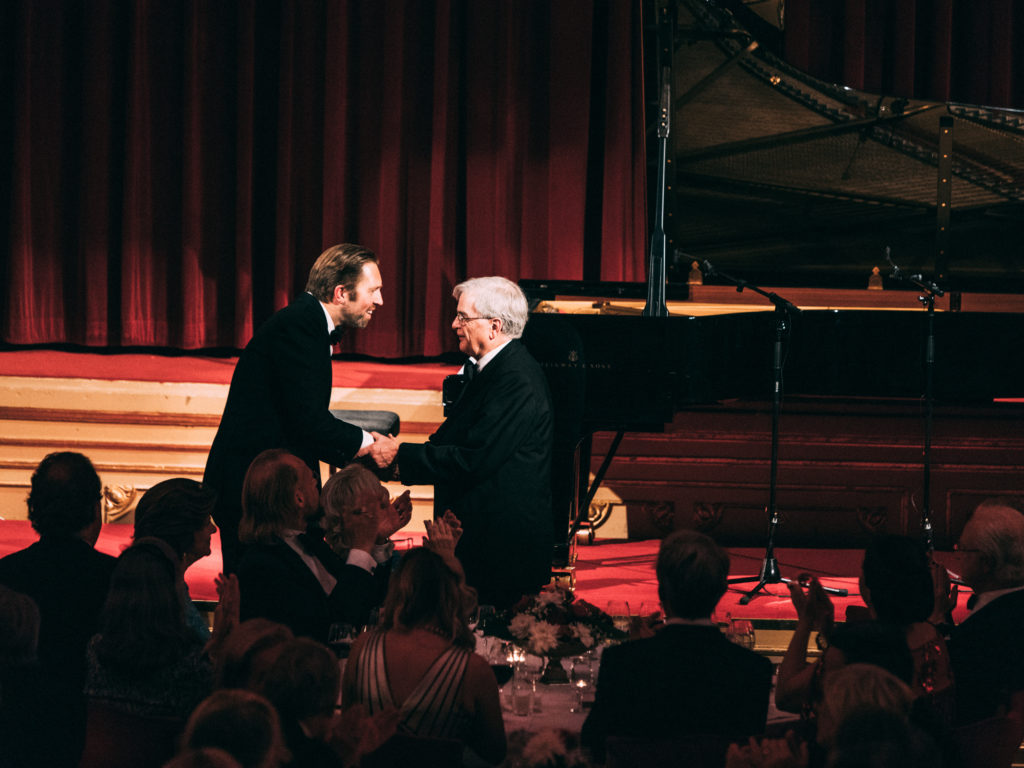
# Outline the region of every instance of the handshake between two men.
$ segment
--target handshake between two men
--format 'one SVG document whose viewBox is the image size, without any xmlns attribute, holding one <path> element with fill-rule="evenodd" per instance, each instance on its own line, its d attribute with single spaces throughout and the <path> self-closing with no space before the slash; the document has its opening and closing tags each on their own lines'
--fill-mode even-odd
<svg viewBox="0 0 1024 768">
<path fill-rule="evenodd" d="M 398 452 L 399 442 L 394 436 L 371 431 L 370 433 L 374 441 L 360 450 L 355 458 L 373 462 L 378 471 L 378 476 L 383 480 L 396 479 L 396 471 L 395 460 Z"/>
</svg>

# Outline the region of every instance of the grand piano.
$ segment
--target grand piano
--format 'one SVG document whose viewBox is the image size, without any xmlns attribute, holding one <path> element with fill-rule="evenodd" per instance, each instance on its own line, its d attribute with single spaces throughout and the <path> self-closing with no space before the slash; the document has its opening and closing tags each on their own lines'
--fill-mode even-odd
<svg viewBox="0 0 1024 768">
<path fill-rule="evenodd" d="M 553 487 L 560 540 L 555 565 L 569 561 L 578 530 L 590 532 L 624 510 L 629 536 L 654 537 L 681 525 L 706 530 L 728 546 L 764 543 L 776 332 L 774 307 L 761 296 L 693 270 L 706 262 L 784 297 L 802 311 L 789 318 L 784 336 L 777 478 L 781 546 L 859 546 L 875 531 L 917 533 L 925 506 L 929 505 L 937 547 L 951 545 L 971 507 L 987 495 L 1024 495 L 1024 264 L 1019 253 L 1024 234 L 1024 116 L 1018 110 L 923 101 L 908 93 L 872 94 L 817 80 L 783 60 L 780 48 L 745 18 L 776 5 L 685 0 L 644 0 L 648 198 L 652 203 L 648 283 L 600 283 L 600 227 L 595 225 L 580 281 L 522 280 L 533 309 L 524 340 L 548 373 L 555 403 L 557 434 Z M 889 252 L 905 273 L 920 273 L 946 291 L 934 301 L 932 384 L 927 386 L 928 313 L 916 289 L 890 277 Z M 665 285 L 668 317 L 640 315 L 657 283 Z M 931 404 L 933 439 L 925 466 L 926 411 Z"/>
<path fill-rule="evenodd" d="M 698 413 L 705 423 L 726 424 L 716 440 L 744 442 L 749 467 L 736 469 L 735 483 L 756 485 L 753 496 L 766 492 L 768 448 L 765 427 L 774 384 L 773 358 L 777 330 L 774 306 L 759 295 L 727 286 L 671 286 L 667 317 L 642 317 L 644 285 L 522 281 L 533 310 L 523 340 L 548 374 L 555 405 L 557 435 L 553 477 L 557 530 L 566 532 L 555 556 L 556 565 L 567 565 L 579 529 L 590 533 L 603 522 L 589 506 L 624 436 L 660 432 L 687 440 L 679 414 Z M 815 427 L 799 426 L 803 441 L 809 430 L 827 435 L 840 422 L 846 422 L 847 438 L 828 461 L 862 495 L 868 483 L 858 477 L 857 450 L 848 425 L 851 419 L 869 422 L 899 443 L 891 456 L 901 469 L 908 495 L 920 494 L 920 429 L 927 384 L 928 312 L 915 290 L 772 289 L 801 310 L 790 315 L 783 338 L 784 447 L 794 409 L 812 412 Z M 1024 409 L 1024 296 L 948 294 L 937 299 L 933 319 L 932 402 L 940 419 L 955 417 L 966 441 L 982 440 L 993 423 L 1015 433 Z M 939 482 L 939 544 L 946 544 L 962 510 L 949 510 L 944 486 Z M 672 466 L 663 477 L 649 478 L 663 489 L 694 466 L 669 443 Z M 870 523 L 837 525 L 835 544 L 853 544 L 859 534 L 871 534 Z M 618 477 L 637 490 L 629 471 L 650 458 L 642 448 L 626 458 Z M 739 534 L 738 543 L 753 544 L 764 532 L 762 521 L 755 513 Z M 905 509 L 894 523 L 892 509 L 883 527 L 913 533 L 916 517 Z M 990 479 L 979 474 L 973 485 L 980 493 L 993 495 L 1024 490 L 1024 486 L 985 488 Z M 705 499 L 728 505 L 729 478 L 723 478 L 716 492 L 705 485 Z M 678 509 L 676 524 L 706 524 L 699 512 Z M 1009 470 L 1024 463 L 1024 442 L 1009 446 Z M 813 495 L 815 484 L 791 472 L 787 484 Z M 605 463 L 592 456 L 593 437 L 602 433 Z M 790 541 L 826 545 L 811 530 Z M 972 437 L 972 420 L 991 422 Z M 944 464 L 957 446 L 942 444 Z M 942 440 L 959 441 L 940 425 Z M 887 478 L 882 496 L 892 495 L 892 480 Z M 749 434 L 743 425 L 754 422 L 759 425 Z M 684 497 L 675 503 L 702 505 Z M 722 533 L 722 522 L 708 527 Z"/>
</svg>

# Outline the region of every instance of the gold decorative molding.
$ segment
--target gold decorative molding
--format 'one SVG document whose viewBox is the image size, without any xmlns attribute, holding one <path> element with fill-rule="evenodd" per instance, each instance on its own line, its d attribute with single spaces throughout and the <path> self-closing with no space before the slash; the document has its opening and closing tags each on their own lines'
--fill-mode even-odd
<svg viewBox="0 0 1024 768">
<path fill-rule="evenodd" d="M 122 522 L 130 522 L 126 518 L 134 515 L 134 508 L 139 495 L 137 488 L 131 485 L 103 486 L 103 519 L 105 523 Z"/>
</svg>

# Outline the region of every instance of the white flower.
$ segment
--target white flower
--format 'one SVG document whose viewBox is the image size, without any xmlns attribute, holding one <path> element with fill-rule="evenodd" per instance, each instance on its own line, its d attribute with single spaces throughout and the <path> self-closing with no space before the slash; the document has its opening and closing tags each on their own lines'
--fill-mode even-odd
<svg viewBox="0 0 1024 768">
<path fill-rule="evenodd" d="M 509 623 L 509 632 L 514 636 L 520 639 L 525 639 L 532 634 L 533 626 L 537 623 L 537 619 L 533 616 L 529 614 L 517 614 Z"/>
<path fill-rule="evenodd" d="M 535 653 L 539 654 L 543 654 L 554 648 L 558 645 L 558 626 L 544 621 L 536 621 L 530 629 L 529 636 L 529 642 L 531 650 Z"/>
<path fill-rule="evenodd" d="M 565 594 L 560 590 L 546 590 L 539 593 L 536 598 L 536 603 L 539 610 L 549 605 L 556 606 L 560 606 L 564 604 L 565 600 Z"/>
<path fill-rule="evenodd" d="M 551 729 L 545 729 L 532 736 L 523 749 L 523 756 L 527 766 L 543 766 L 556 763 L 560 758 L 564 758 L 566 754 L 566 746 L 559 733 Z"/>
<path fill-rule="evenodd" d="M 593 648 L 596 642 L 596 641 L 590 628 L 581 624 L 575 624 L 570 627 L 573 635 L 579 639 L 582 645 L 586 648 Z"/>
</svg>

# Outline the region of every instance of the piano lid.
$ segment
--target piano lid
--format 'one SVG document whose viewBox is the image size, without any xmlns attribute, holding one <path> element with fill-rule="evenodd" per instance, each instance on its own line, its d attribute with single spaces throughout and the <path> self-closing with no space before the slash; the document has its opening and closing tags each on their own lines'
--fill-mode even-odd
<svg viewBox="0 0 1024 768">
<path fill-rule="evenodd" d="M 691 262 L 708 259 L 721 269 L 761 285 L 863 288 L 874 266 L 886 269 L 885 248 L 891 248 L 894 261 L 907 271 L 925 273 L 948 291 L 1024 292 L 1024 112 L 926 101 L 859 92 L 816 80 L 774 56 L 734 15 L 705 0 L 659 0 L 650 10 L 668 6 L 671 23 L 671 61 L 661 60 L 658 45 L 646 44 L 647 65 L 649 184 L 654 184 L 658 88 L 654 78 L 664 64 L 672 65 L 672 110 L 666 202 L 669 283 L 685 283 Z M 941 118 L 950 121 L 952 146 L 948 241 L 940 254 L 937 226 Z M 654 36 L 658 25 L 648 24 L 647 33 Z"/>
</svg>

